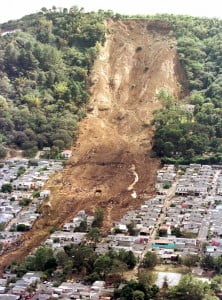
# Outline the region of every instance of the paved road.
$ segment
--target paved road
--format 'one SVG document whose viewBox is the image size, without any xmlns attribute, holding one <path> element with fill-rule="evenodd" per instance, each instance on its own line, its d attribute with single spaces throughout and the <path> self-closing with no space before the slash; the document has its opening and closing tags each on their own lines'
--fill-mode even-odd
<svg viewBox="0 0 222 300">
<path fill-rule="evenodd" d="M 14 217 L 9 221 L 5 227 L 4 231 L 10 231 L 11 228 L 13 224 L 16 224 L 22 214 L 27 208 L 25 207 L 23 207 L 18 213 L 16 216 L 17 217 Z"/>
<path fill-rule="evenodd" d="M 210 222 L 210 218 L 209 211 L 212 209 L 213 201 L 212 201 L 208 210 L 208 211 L 207 215 L 203 218 L 201 226 L 198 234 L 198 238 L 197 239 L 201 242 L 205 242 L 207 239 L 208 231 Z M 212 189 L 209 194 L 211 197 L 216 195 L 216 187 L 217 187 L 216 183 L 217 183 L 220 172 L 220 170 L 216 170 L 214 177 L 212 181 Z"/>
<path fill-rule="evenodd" d="M 177 176 L 176 179 L 172 185 L 168 190 L 166 195 L 165 196 L 164 206 L 163 207 L 162 212 L 156 222 L 156 224 L 150 236 L 149 241 L 146 246 L 141 256 L 140 261 L 142 261 L 147 251 L 151 249 L 152 247 L 152 240 L 154 240 L 156 235 L 157 235 L 157 231 L 159 227 L 162 223 L 164 219 L 165 218 L 169 207 L 171 203 L 172 198 L 174 197 L 178 182 L 179 178 Z"/>
</svg>

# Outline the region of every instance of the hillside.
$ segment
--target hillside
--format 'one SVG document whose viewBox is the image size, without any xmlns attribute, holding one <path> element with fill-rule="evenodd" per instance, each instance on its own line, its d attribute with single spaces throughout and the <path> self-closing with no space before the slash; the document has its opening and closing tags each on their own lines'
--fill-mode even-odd
<svg viewBox="0 0 222 300">
<path fill-rule="evenodd" d="M 127 20 L 125 21 L 108 21 L 106 25 L 109 33 L 104 46 L 100 50 L 98 57 L 94 65 L 91 75 L 90 99 L 87 117 L 80 122 L 80 130 L 78 139 L 73 151 L 73 155 L 62 173 L 58 174 L 49 181 L 48 186 L 51 190 L 51 211 L 46 206 L 42 208 L 43 215 L 36 223 L 31 231 L 26 233 L 21 241 L 22 248 L 17 246 L 1 257 L 1 268 L 14 260 L 19 260 L 40 244 L 46 237 L 52 228 L 56 228 L 73 217 L 79 210 L 84 209 L 88 212 L 93 212 L 96 205 L 102 206 L 105 211 L 105 219 L 104 230 L 108 229 L 112 222 L 122 216 L 127 210 L 138 207 L 142 202 L 153 194 L 156 172 L 159 165 L 159 160 L 151 157 L 153 130 L 150 123 L 153 118 L 153 112 L 161 107 L 161 103 L 157 100 L 156 95 L 163 88 L 179 99 L 184 96 L 184 92 L 181 88 L 185 82 L 185 77 L 178 59 L 175 38 L 169 35 L 171 28 L 168 22 L 140 20 Z"/>
<path fill-rule="evenodd" d="M 84 117 L 85 113 L 84 107 L 89 97 L 87 92 L 88 76 L 97 53 L 99 43 L 104 43 L 105 28 L 103 24 L 104 15 L 98 13 L 84 14 L 79 8 L 74 7 L 69 10 L 48 10 L 44 9 L 38 13 L 26 16 L 20 20 L 10 21 L 4 24 L 0 24 L 0 115 L 0 160 L 12 149 L 22 149 L 26 157 L 33 157 L 37 151 L 45 147 L 52 147 L 48 157 L 58 158 L 61 150 L 72 145 L 77 135 L 78 121 Z"/>
<path fill-rule="evenodd" d="M 163 15 L 156 18 L 172 23 L 173 31 L 177 39 L 177 47 L 180 60 L 186 74 L 188 86 L 190 93 L 183 103 L 186 106 L 176 105 L 173 100 L 161 111 L 156 115 L 154 123 L 156 128 L 154 139 L 154 149 L 157 155 L 162 158 L 162 162 L 166 163 L 181 164 L 195 163 L 210 164 L 217 164 L 222 162 L 222 138 L 221 123 L 222 111 L 221 107 L 222 83 L 222 60 L 221 39 L 222 21 L 218 19 L 199 18 L 188 16 L 171 16 Z M 191 108 L 190 112 L 187 107 Z"/>
</svg>

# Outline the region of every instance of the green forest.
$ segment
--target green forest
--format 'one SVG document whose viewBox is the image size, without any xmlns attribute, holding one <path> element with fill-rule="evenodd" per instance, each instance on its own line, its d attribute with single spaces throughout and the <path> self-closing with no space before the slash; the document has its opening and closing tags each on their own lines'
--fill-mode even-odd
<svg viewBox="0 0 222 300">
<path fill-rule="evenodd" d="M 39 13 L 26 16 L 19 20 L 13 21 L 0 25 L 0 62 L 0 157 L 4 157 L 7 146 L 24 150 L 24 155 L 31 156 L 44 147 L 51 147 L 52 156 L 56 156 L 60 150 L 70 146 L 76 140 L 78 123 L 85 115 L 87 101 L 89 96 L 87 90 L 90 84 L 88 77 L 99 48 L 105 41 L 105 32 L 104 19 L 108 17 L 116 19 L 130 17 L 103 11 L 86 13 L 76 7 L 60 10 L 54 7 L 49 10 L 43 8 Z M 170 23 L 172 27 L 169 35 L 176 37 L 179 57 L 186 74 L 189 93 L 185 99 L 179 102 L 166 91 L 162 90 L 157 96 L 163 103 L 163 108 L 156 113 L 152 124 L 156 127 L 153 142 L 154 155 L 160 157 L 164 163 L 187 163 L 191 162 L 212 163 L 217 163 L 222 161 L 222 48 L 222 21 L 217 19 L 199 18 L 187 16 L 157 15 L 155 16 L 135 16 L 131 17 L 163 20 Z M 194 109 L 192 113 L 186 110 L 186 104 L 193 105 Z"/>
<path fill-rule="evenodd" d="M 0 39 L 0 156 L 4 158 L 6 146 L 22 149 L 27 156 L 33 156 L 38 150 L 44 147 L 51 147 L 53 156 L 65 147 L 69 147 L 75 139 L 78 120 L 84 117 L 86 104 L 88 98 L 87 87 L 90 83 L 87 78 L 98 50 L 99 44 L 103 44 L 105 39 L 105 28 L 103 24 L 104 16 L 102 12 L 87 14 L 73 6 L 70 10 L 65 9 L 58 11 L 55 7 L 49 10 L 43 8 L 39 13 L 26 16 L 19 20 L 13 21 L 0 25 L 0 31 L 2 35 Z"/>
<path fill-rule="evenodd" d="M 156 127 L 153 144 L 153 148 L 157 155 L 161 157 L 163 162 L 178 163 L 200 162 L 201 163 L 215 163 L 222 162 L 222 67 L 222 21 L 217 19 L 198 18 L 186 16 L 171 16 L 164 15 L 155 17 L 168 21 L 172 24 L 173 31 L 170 34 L 176 35 L 180 61 L 185 71 L 188 83 L 189 94 L 183 101 L 177 102 L 166 91 L 162 91 L 160 97 L 164 104 L 162 109 L 157 112 L 153 123 Z M 194 105 L 194 111 L 191 113 L 185 109 L 184 103 Z"/>
</svg>

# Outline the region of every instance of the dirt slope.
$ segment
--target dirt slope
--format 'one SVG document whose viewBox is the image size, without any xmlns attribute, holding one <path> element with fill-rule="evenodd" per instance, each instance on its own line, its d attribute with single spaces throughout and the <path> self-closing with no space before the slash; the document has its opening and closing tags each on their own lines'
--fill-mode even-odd
<svg viewBox="0 0 222 300">
<path fill-rule="evenodd" d="M 141 202 L 153 195 L 156 172 L 160 162 L 156 159 L 150 158 L 151 142 L 153 130 L 149 124 L 153 117 L 152 112 L 159 108 L 160 104 L 155 98 L 156 93 L 161 87 L 171 91 L 177 99 L 182 97 L 180 86 L 185 81 L 184 76 L 178 61 L 175 40 L 167 35 L 170 29 L 166 23 L 141 20 L 130 20 L 128 21 L 108 22 L 109 34 L 105 43 L 95 64 L 91 77 L 92 84 L 90 88 L 91 98 L 87 117 L 81 122 L 79 139 L 73 151 L 73 155 L 63 172 L 54 176 L 47 185 L 52 190 L 51 209 L 46 205 L 42 208 L 44 212 L 43 217 L 37 221 L 33 229 L 25 235 L 21 243 L 22 247 L 14 246 L 14 250 L 7 253 L 1 257 L 1 267 L 14 260 L 21 259 L 44 240 L 52 227 L 57 227 L 71 218 L 82 208 L 91 213 L 97 204 L 105 208 L 106 214 L 104 228 L 108 229 L 113 221 L 121 217 L 126 211 L 139 206 Z"/>
</svg>

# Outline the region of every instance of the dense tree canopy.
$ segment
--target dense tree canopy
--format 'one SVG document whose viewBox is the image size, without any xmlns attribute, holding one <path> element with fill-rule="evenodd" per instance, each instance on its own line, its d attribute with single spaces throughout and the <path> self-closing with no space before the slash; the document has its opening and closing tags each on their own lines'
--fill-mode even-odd
<svg viewBox="0 0 222 300">
<path fill-rule="evenodd" d="M 217 298 L 212 298 L 210 297 L 214 297 L 214 292 L 209 288 L 211 288 L 209 284 L 205 282 L 203 282 L 195 278 L 192 275 L 188 274 L 181 279 L 178 285 L 170 289 L 166 299 L 177 300 L 194 300 L 215 299 L 219 299 Z"/>
<path fill-rule="evenodd" d="M 13 21 L 0 25 L 0 31 L 4 32 L 18 30 L 7 34 L 0 36 L 0 146 L 0 156 L 5 156 L 4 145 L 8 145 L 21 148 L 30 156 L 45 146 L 53 147 L 54 154 L 64 147 L 70 146 L 75 136 L 74 132 L 77 127 L 77 123 L 84 115 L 84 106 L 88 99 L 87 88 L 87 77 L 98 49 L 98 43 L 104 43 L 105 29 L 103 23 L 103 14 L 92 13 L 87 15 L 74 6 L 69 11 L 64 9 L 63 11 L 42 9 L 39 13 L 27 16 L 17 21 Z"/>
<path fill-rule="evenodd" d="M 93 64 L 98 48 L 98 43 L 103 43 L 105 38 L 104 18 L 109 17 L 115 19 L 129 17 L 102 11 L 95 13 L 85 13 L 76 7 L 69 9 L 59 10 L 55 8 L 50 10 L 43 8 L 39 13 L 30 15 L 16 21 L 11 21 L 0 26 L 1 32 L 17 30 L 13 33 L 2 35 L 0 41 L 0 158 L 5 155 L 5 145 L 15 146 L 24 150 L 27 155 L 31 155 L 45 146 L 51 146 L 53 156 L 61 149 L 70 145 L 75 137 L 75 131 L 78 122 L 85 114 L 84 106 L 88 99 L 87 88 L 88 84 L 87 77 Z M 222 92 L 222 60 L 221 39 L 222 21 L 217 19 L 199 18 L 186 16 L 158 15 L 145 18 L 161 20 L 169 23 L 169 35 L 177 37 L 177 41 L 179 57 L 187 77 L 189 95 L 182 104 L 191 104 L 195 106 L 193 113 L 188 112 L 186 108 L 174 101 L 167 91 L 163 91 L 158 95 L 164 102 L 164 108 L 156 114 L 154 122 L 156 129 L 153 145 L 154 152 L 166 162 L 173 162 L 186 163 L 192 161 L 213 163 L 222 161 L 222 106 L 221 102 Z"/>
<path fill-rule="evenodd" d="M 221 31 L 222 27 L 222 21 L 217 19 L 197 18 L 186 16 L 172 16 L 164 15 L 154 17 L 168 21 L 172 24 L 172 31 L 169 33 L 176 36 L 177 40 L 179 57 L 187 77 L 190 94 L 183 102 L 179 104 L 172 100 L 169 106 L 164 105 L 164 108 L 157 113 L 154 122 L 156 129 L 154 140 L 154 151 L 166 162 L 184 162 L 197 161 L 209 163 L 221 162 L 222 158 L 221 154 L 222 150 L 222 125 L 221 121 L 222 111 L 222 59 L 221 41 L 222 39 Z M 195 105 L 193 113 L 188 112 L 185 105 L 180 104 L 188 104 Z M 162 93 L 162 100 L 166 100 L 166 94 Z"/>
</svg>

